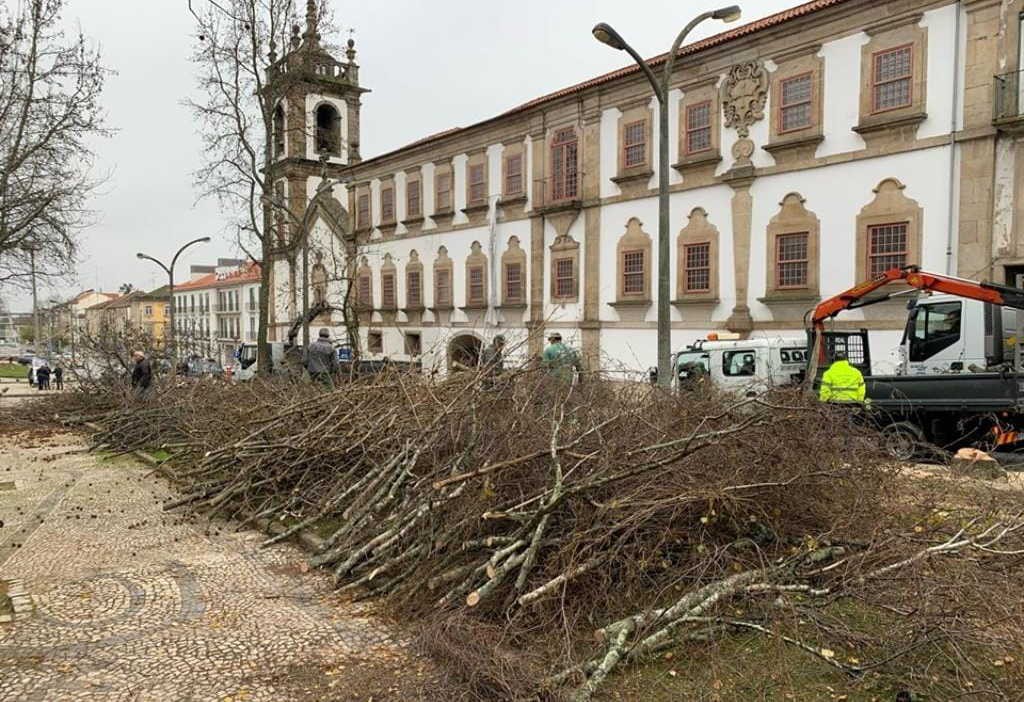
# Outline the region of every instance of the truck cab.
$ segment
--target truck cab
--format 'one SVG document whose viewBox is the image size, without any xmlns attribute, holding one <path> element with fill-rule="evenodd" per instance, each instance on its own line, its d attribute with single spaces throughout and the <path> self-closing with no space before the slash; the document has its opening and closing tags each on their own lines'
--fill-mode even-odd
<svg viewBox="0 0 1024 702">
<path fill-rule="evenodd" d="M 807 361 L 807 339 L 767 338 L 742 340 L 737 338 L 723 338 L 718 335 L 711 335 L 708 339 L 697 341 L 676 354 L 674 364 L 677 385 L 682 387 L 694 376 L 707 377 L 716 387 L 742 394 L 755 395 L 772 387 L 800 384 Z"/>
<path fill-rule="evenodd" d="M 922 296 L 911 304 L 901 346 L 903 373 L 909 375 L 923 375 L 978 372 L 1014 363 L 1014 350 L 1018 326 L 1018 310 L 978 300 L 967 299 L 949 294 L 933 294 Z"/>
</svg>

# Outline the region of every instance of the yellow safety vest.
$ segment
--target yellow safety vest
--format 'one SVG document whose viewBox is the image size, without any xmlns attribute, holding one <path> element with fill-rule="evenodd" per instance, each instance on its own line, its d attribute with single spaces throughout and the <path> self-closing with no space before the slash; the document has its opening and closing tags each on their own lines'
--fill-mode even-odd
<svg viewBox="0 0 1024 702">
<path fill-rule="evenodd" d="M 865 399 L 865 383 L 861 372 L 846 360 L 838 360 L 831 365 L 822 378 L 819 394 L 820 400 L 826 402 L 852 402 L 863 403 Z"/>
</svg>

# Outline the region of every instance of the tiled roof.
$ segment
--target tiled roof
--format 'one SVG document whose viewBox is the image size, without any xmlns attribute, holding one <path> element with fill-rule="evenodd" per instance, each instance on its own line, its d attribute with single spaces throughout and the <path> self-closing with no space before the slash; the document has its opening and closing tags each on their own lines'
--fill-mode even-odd
<svg viewBox="0 0 1024 702">
<path fill-rule="evenodd" d="M 402 151 L 528 110 L 556 100 L 640 72 L 640 67 L 636 63 L 533 99 L 493 117 L 481 121 L 467 127 L 449 129 L 418 140 L 399 148 L 362 161 L 359 166 L 386 158 Z M 833 6 L 842 4 L 851 0 L 813 0 L 758 20 L 681 47 L 677 56 L 686 56 L 736 40 Z M 666 52 L 647 60 L 649 66 L 654 67 L 664 64 L 668 56 Z"/>
<path fill-rule="evenodd" d="M 214 273 L 204 275 L 194 280 L 175 285 L 175 292 L 191 290 L 210 289 L 259 281 L 261 276 L 260 264 L 255 263 L 249 264 L 227 274 L 220 276 Z"/>
</svg>

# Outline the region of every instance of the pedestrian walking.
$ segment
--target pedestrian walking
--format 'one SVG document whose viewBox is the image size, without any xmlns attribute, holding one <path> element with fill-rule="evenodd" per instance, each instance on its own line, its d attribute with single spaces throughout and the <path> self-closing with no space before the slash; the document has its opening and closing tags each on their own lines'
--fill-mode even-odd
<svg viewBox="0 0 1024 702">
<path fill-rule="evenodd" d="M 561 333 L 554 332 L 548 336 L 549 345 L 544 349 L 542 357 L 542 367 L 551 375 L 565 382 L 572 383 L 575 374 L 582 372 L 582 365 L 576 351 L 563 343 Z"/>
<path fill-rule="evenodd" d="M 42 366 L 37 369 L 36 374 L 36 379 L 37 389 L 40 391 L 50 390 L 49 382 L 51 370 L 45 362 Z"/>
<path fill-rule="evenodd" d="M 56 391 L 63 391 L 63 378 L 64 370 L 61 365 L 58 364 L 53 370 L 53 374 L 52 374 Z"/>
<path fill-rule="evenodd" d="M 131 374 L 131 385 L 136 396 L 141 399 L 147 397 L 152 383 L 152 367 L 150 361 L 140 349 L 132 353 L 134 363 Z"/>
<path fill-rule="evenodd" d="M 328 387 L 333 386 L 333 380 L 339 366 L 334 347 L 330 340 L 330 331 L 326 328 L 320 328 L 317 341 L 311 343 L 306 352 L 306 369 L 311 379 L 318 383 Z"/>
<path fill-rule="evenodd" d="M 28 366 L 27 375 L 28 382 L 30 386 L 35 386 L 35 375 L 34 370 L 31 361 Z"/>
</svg>

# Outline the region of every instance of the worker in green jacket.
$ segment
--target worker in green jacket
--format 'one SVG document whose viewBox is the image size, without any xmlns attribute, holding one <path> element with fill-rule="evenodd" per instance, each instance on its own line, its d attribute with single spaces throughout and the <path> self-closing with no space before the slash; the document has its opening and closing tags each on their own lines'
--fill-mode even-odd
<svg viewBox="0 0 1024 702">
<path fill-rule="evenodd" d="M 822 377 L 819 393 L 820 401 L 827 402 L 865 403 L 866 387 L 862 373 L 855 367 L 849 363 L 845 351 L 836 351 L 835 360 Z"/>
<path fill-rule="evenodd" d="M 577 373 L 583 369 L 577 352 L 564 344 L 560 333 L 554 331 L 548 338 L 549 345 L 544 350 L 542 356 L 542 365 L 549 374 L 566 382 L 572 382 L 575 370 Z"/>
</svg>

